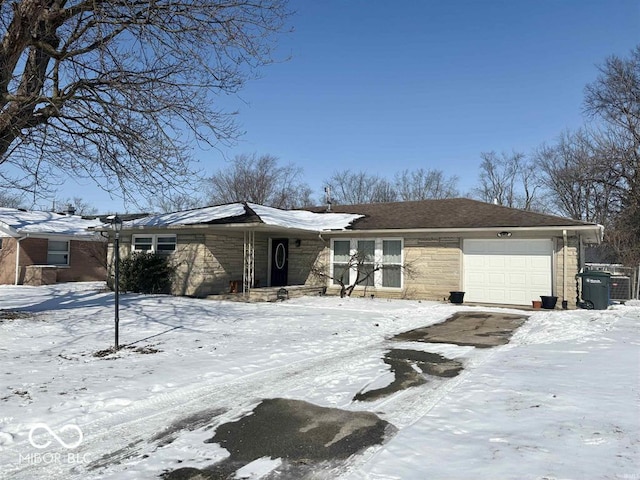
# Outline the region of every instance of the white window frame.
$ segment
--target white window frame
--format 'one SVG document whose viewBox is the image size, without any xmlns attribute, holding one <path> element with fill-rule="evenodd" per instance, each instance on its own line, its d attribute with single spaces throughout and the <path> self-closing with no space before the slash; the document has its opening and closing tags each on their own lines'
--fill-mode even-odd
<svg viewBox="0 0 640 480">
<path fill-rule="evenodd" d="M 379 247 L 380 259 L 380 264 L 384 267 L 379 271 L 375 273 L 380 275 L 379 281 L 381 288 L 398 289 L 402 289 L 404 285 L 404 243 L 402 238 L 381 238 Z M 383 271 L 385 265 L 390 266 L 395 266 L 399 267 L 400 271 L 400 287 L 383 287 Z M 394 262 L 384 262 L 384 249 L 383 249 L 385 241 L 400 241 L 400 260 L 398 263 Z"/>
<path fill-rule="evenodd" d="M 135 252 L 146 252 L 158 254 L 169 255 L 173 254 L 177 248 L 177 235 L 173 234 L 132 234 L 131 249 L 132 253 Z M 160 238 L 164 239 L 168 238 L 172 238 L 174 247 L 173 250 L 158 250 L 158 239 Z M 151 238 L 151 247 L 149 250 L 137 249 L 136 246 L 136 238 Z"/>
<path fill-rule="evenodd" d="M 374 274 L 374 280 L 373 285 L 357 285 L 356 289 L 364 290 L 366 288 L 374 288 L 377 290 L 387 290 L 396 291 L 404 289 L 404 239 L 401 237 L 378 237 L 374 238 L 368 237 L 356 237 L 354 238 L 337 238 L 331 239 L 330 258 L 330 265 L 329 263 L 330 274 L 329 285 L 335 287 L 336 285 L 333 280 L 334 276 L 334 265 L 335 261 L 334 256 L 334 243 L 337 241 L 350 241 L 350 247 L 349 255 L 352 256 L 357 252 L 358 241 L 375 241 L 375 253 L 374 264 L 384 266 L 383 261 L 383 241 L 400 241 L 401 256 L 400 263 L 391 263 L 389 265 L 400 266 L 400 287 L 384 287 L 382 284 L 382 269 L 377 270 Z M 345 284 L 350 285 L 356 280 L 357 272 L 357 268 L 353 267 L 350 270 L 349 279 Z"/>
<path fill-rule="evenodd" d="M 69 266 L 70 262 L 70 240 L 57 240 L 47 239 L 47 265 L 64 266 Z M 58 243 L 66 243 L 66 250 L 51 250 L 50 247 L 52 241 Z M 65 255 L 65 263 L 55 263 L 50 260 L 50 255 L 56 255 L 54 256 Z"/>
</svg>

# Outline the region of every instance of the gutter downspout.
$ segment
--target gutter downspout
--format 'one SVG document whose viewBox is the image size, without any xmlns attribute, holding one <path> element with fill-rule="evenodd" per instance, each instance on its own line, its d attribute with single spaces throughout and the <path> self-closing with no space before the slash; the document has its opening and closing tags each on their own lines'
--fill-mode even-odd
<svg viewBox="0 0 640 480">
<path fill-rule="evenodd" d="M 567 258 L 568 254 L 567 247 L 567 231 L 565 228 L 563 231 L 563 281 L 562 302 L 566 301 L 567 285 Z"/>
<path fill-rule="evenodd" d="M 15 273 L 15 285 L 19 285 L 19 269 L 20 247 L 20 243 L 23 239 L 27 238 L 28 235 L 27 235 L 23 237 L 17 237 L 16 240 L 16 252 Z"/>
</svg>

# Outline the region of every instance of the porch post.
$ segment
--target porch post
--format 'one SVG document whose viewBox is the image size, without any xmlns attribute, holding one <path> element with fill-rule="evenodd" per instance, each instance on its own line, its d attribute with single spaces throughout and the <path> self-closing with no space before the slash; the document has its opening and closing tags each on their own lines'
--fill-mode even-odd
<svg viewBox="0 0 640 480">
<path fill-rule="evenodd" d="M 252 287 L 254 284 L 254 276 L 255 260 L 254 256 L 255 246 L 255 232 L 251 230 L 244 232 L 243 278 L 243 295 L 248 296 Z"/>
</svg>

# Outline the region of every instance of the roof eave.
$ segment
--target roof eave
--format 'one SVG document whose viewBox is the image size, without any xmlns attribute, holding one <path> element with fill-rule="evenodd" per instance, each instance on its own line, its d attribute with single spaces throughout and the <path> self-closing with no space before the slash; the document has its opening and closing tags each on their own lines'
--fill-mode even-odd
<svg viewBox="0 0 640 480">
<path fill-rule="evenodd" d="M 6 224 L 2 222 L 0 222 L 0 232 L 2 232 L 7 235 L 8 235 L 13 238 L 20 237 L 20 235 L 18 231 L 9 225 Z"/>
<path fill-rule="evenodd" d="M 253 222 L 249 223 L 205 224 L 156 225 L 152 226 L 148 225 L 133 227 L 124 227 L 120 233 L 134 233 L 147 230 L 182 230 L 186 229 L 207 230 L 236 230 L 243 231 L 250 230 L 266 232 L 282 232 L 314 234 L 324 233 L 324 231 L 317 229 L 307 229 L 296 227 L 290 227 L 279 225 L 272 225 L 259 222 Z M 112 231 L 111 227 L 101 227 L 93 229 L 95 231 Z"/>
<path fill-rule="evenodd" d="M 69 240 L 82 241 L 104 241 L 105 238 L 95 234 L 70 234 L 53 232 L 49 233 L 45 232 L 17 232 L 19 233 L 13 237 L 16 238 L 51 239 L 52 238 L 59 240 L 65 241 Z"/>
<path fill-rule="evenodd" d="M 507 227 L 503 226 L 489 227 L 427 228 L 395 229 L 362 229 L 340 230 L 326 230 L 322 231 L 323 234 L 332 235 L 352 235 L 358 233 L 365 233 L 378 235 L 385 234 L 429 233 L 460 233 L 491 232 L 511 231 L 540 233 L 547 232 L 556 232 L 561 233 L 565 230 L 584 233 L 593 232 L 599 240 L 598 243 L 602 240 L 602 235 L 605 228 L 601 225 L 593 224 L 595 225 L 569 225 L 547 226 L 525 227 Z"/>
</svg>

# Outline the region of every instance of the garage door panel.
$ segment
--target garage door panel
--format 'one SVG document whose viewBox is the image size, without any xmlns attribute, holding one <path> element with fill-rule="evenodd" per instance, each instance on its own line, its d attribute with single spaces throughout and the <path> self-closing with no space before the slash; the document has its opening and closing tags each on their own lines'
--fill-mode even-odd
<svg viewBox="0 0 640 480">
<path fill-rule="evenodd" d="M 488 256 L 485 262 L 485 266 L 490 269 L 493 268 L 498 268 L 502 269 L 505 267 L 506 263 L 505 258 L 494 255 Z"/>
<path fill-rule="evenodd" d="M 469 276 L 469 282 L 470 282 L 474 284 L 481 285 L 485 280 L 485 274 L 480 272 L 481 273 L 475 272 L 477 273 L 470 273 Z"/>
<path fill-rule="evenodd" d="M 530 284 L 532 289 L 537 292 L 540 292 L 540 295 L 548 295 L 551 293 L 549 289 L 548 275 L 542 274 L 530 274 Z"/>
<path fill-rule="evenodd" d="M 485 266 L 485 262 L 483 258 L 470 257 L 467 264 L 474 272 L 477 270 L 482 270 Z"/>
<path fill-rule="evenodd" d="M 486 280 L 487 284 L 493 286 L 494 288 L 500 286 L 504 286 L 506 283 L 505 273 L 498 273 L 490 272 L 492 273 L 487 273 Z"/>
<path fill-rule="evenodd" d="M 523 290 L 511 290 L 508 294 L 508 300 L 503 303 L 510 304 L 518 304 L 516 305 L 530 304 L 531 301 L 528 296 L 527 291 Z"/>
<path fill-rule="evenodd" d="M 463 245 L 464 261 L 464 280 L 465 300 L 476 302 L 499 303 L 521 305 L 530 305 L 532 300 L 551 293 L 552 277 L 552 245 L 550 240 L 539 240 L 506 239 L 502 240 L 465 240 Z"/>
<path fill-rule="evenodd" d="M 528 263 L 530 268 L 534 270 L 540 270 L 546 272 L 549 267 L 549 258 L 541 256 L 535 256 L 529 257 L 529 261 Z"/>
<path fill-rule="evenodd" d="M 511 255 L 506 258 L 505 266 L 510 269 L 528 269 L 528 262 L 526 257 L 522 256 L 517 256 Z"/>
<path fill-rule="evenodd" d="M 498 289 L 488 288 L 485 292 L 486 298 L 488 298 L 487 303 L 505 303 L 505 289 Z"/>
</svg>

